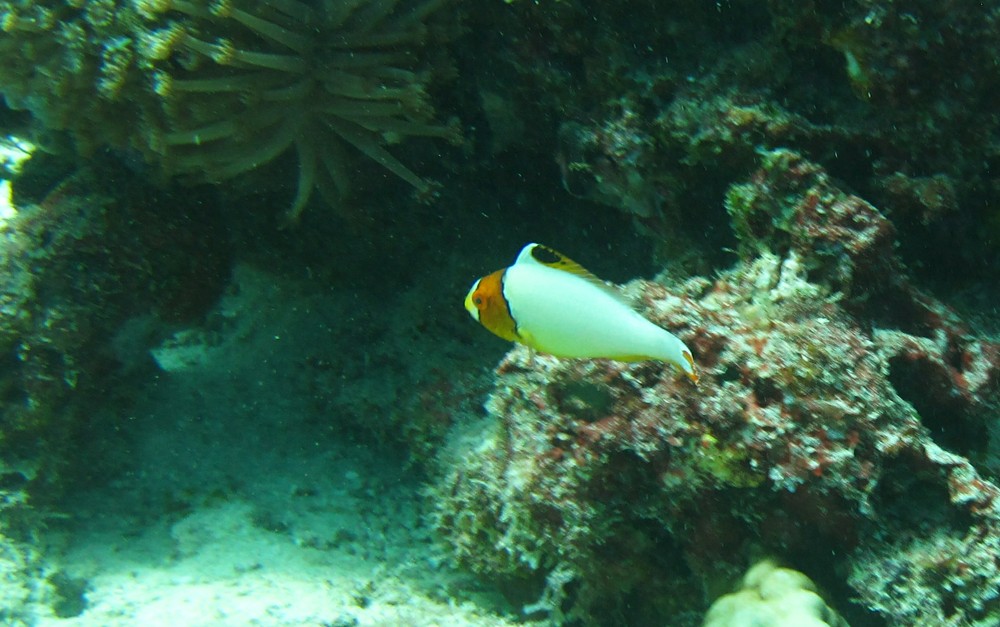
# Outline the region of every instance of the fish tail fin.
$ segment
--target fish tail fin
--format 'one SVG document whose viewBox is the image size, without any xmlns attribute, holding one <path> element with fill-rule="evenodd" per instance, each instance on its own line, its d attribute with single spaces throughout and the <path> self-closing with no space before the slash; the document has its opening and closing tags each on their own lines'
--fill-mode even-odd
<svg viewBox="0 0 1000 627">
<path fill-rule="evenodd" d="M 685 347 L 682 351 L 682 356 L 686 362 L 687 368 L 680 368 L 695 385 L 699 383 L 700 376 L 695 368 L 692 353 Z"/>
<path fill-rule="evenodd" d="M 687 347 L 679 338 L 668 332 L 664 331 L 666 338 L 665 354 L 660 358 L 670 363 L 678 370 L 687 376 L 694 384 L 698 384 L 700 377 L 697 371 L 691 351 Z"/>
</svg>

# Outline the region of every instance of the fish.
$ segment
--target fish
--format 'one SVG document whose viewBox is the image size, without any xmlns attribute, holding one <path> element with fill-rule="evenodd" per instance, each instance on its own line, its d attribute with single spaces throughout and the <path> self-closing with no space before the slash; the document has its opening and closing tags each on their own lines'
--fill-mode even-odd
<svg viewBox="0 0 1000 627">
<path fill-rule="evenodd" d="M 566 256 L 542 244 L 528 243 L 520 252 L 512 266 L 495 271 L 474 282 L 463 303 L 471 316 L 489 331 L 506 340 L 519 343 L 543 353 L 569 358 L 603 358 L 627 362 L 654 360 L 669 363 L 695 383 L 699 380 L 691 352 L 679 338 L 644 317 L 627 304 L 610 284 L 606 283 Z"/>
</svg>

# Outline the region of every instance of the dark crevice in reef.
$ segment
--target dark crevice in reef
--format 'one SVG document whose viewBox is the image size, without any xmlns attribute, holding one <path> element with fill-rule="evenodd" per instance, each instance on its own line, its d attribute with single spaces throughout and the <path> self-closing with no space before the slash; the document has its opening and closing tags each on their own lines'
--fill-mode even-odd
<svg viewBox="0 0 1000 627">
<path fill-rule="evenodd" d="M 966 510 L 950 506 L 950 499 L 946 478 L 940 468 L 929 468 L 918 458 L 905 455 L 887 460 L 878 486 L 873 496 L 873 503 L 879 516 L 895 531 L 919 534 L 942 528 L 963 532 L 969 528 L 973 521 L 970 514 Z"/>
<path fill-rule="evenodd" d="M 984 450 L 988 442 L 987 427 L 970 412 L 968 400 L 958 392 L 943 364 L 936 363 L 925 356 L 916 356 L 908 354 L 900 354 L 890 359 L 889 380 L 899 396 L 911 404 L 920 416 L 921 421 L 930 431 L 936 443 L 948 450 L 966 457 L 973 457 Z"/>
</svg>

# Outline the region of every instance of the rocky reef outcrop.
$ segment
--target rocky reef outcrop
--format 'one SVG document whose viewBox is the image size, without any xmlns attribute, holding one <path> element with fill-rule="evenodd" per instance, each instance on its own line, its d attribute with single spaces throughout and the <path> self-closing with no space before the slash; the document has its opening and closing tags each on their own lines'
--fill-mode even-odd
<svg viewBox="0 0 1000 627">
<path fill-rule="evenodd" d="M 643 314 L 678 335 L 694 352 L 703 375 L 697 388 L 662 364 L 556 359 L 515 347 L 499 365 L 487 409 L 496 427 L 437 487 L 437 524 L 462 562 L 482 573 L 506 579 L 532 610 L 595 624 L 692 624 L 720 582 L 732 577 L 760 553 L 776 556 L 806 573 L 832 594 L 835 606 L 859 624 L 986 624 L 1000 614 L 995 592 L 1000 576 L 996 560 L 967 557 L 991 554 L 1000 536 L 1000 504 L 997 500 L 994 424 L 1000 404 L 1000 345 L 974 332 L 944 305 L 912 285 L 894 254 L 892 226 L 873 205 L 840 189 L 822 169 L 792 151 L 774 151 L 747 182 L 730 187 L 728 207 L 744 247 L 741 260 L 714 279 L 630 282 L 624 293 Z"/>
</svg>

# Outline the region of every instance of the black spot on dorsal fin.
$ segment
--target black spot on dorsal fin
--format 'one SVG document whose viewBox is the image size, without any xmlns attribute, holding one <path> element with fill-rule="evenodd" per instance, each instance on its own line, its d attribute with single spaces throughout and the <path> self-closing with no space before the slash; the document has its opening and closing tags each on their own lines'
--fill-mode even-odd
<svg viewBox="0 0 1000 627">
<path fill-rule="evenodd" d="M 530 250 L 530 255 L 533 261 L 548 267 L 569 273 L 589 282 L 605 291 L 625 304 L 617 287 L 601 279 L 576 262 L 556 250 L 541 244 L 533 244 Z"/>
</svg>

